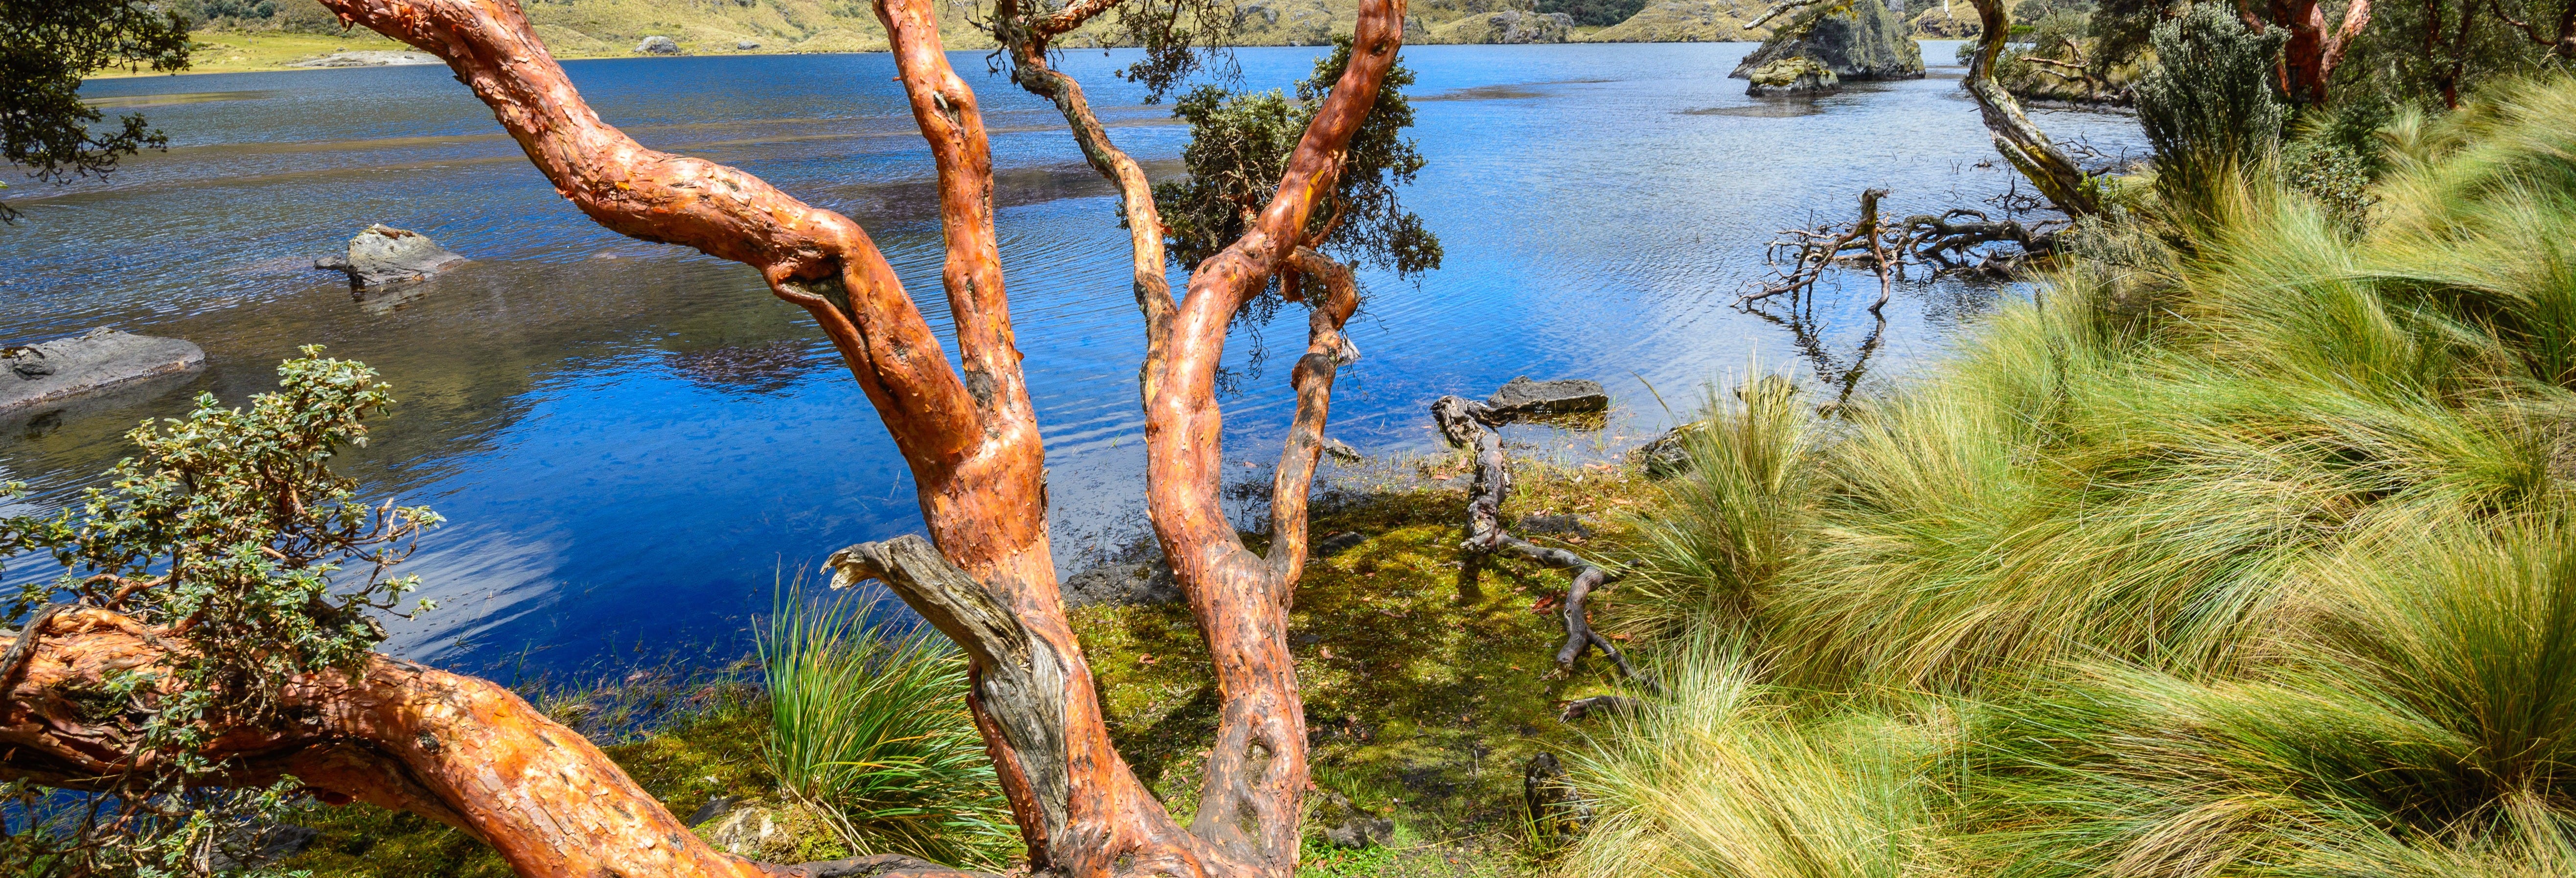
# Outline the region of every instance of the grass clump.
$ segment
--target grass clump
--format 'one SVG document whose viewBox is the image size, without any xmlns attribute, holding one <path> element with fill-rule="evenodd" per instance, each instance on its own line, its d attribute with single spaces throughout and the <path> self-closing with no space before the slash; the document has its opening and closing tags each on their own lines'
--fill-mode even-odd
<svg viewBox="0 0 2576 878">
<path fill-rule="evenodd" d="M 2090 225 L 2076 259 L 2034 299 L 1993 316 L 1952 358 L 1895 392 L 1818 413 L 1778 378 L 1749 382 L 1692 437 L 1694 468 L 1640 521 L 1643 582 L 1606 615 L 1659 645 L 1674 692 L 1629 726 L 1601 733 L 1579 779 L 1602 805 L 1599 827 L 1562 860 L 1574 875 L 2544 875 L 2576 870 L 2576 749 L 2576 392 L 2576 130 L 2576 82 L 2561 78 L 2496 90 L 2491 101 L 2439 119 L 2401 118 L 2383 132 L 2387 175 L 2363 196 L 2329 205 L 2284 186 L 2267 158 L 2207 163 L 2165 180 L 2166 215 Z M 1741 637 L 1741 656 L 1713 661 L 1692 644 Z"/>
<path fill-rule="evenodd" d="M 901 852 L 951 864 L 998 867 L 1013 854 L 1017 839 L 983 743 L 965 703 L 967 666 L 962 652 L 934 629 L 894 630 L 871 620 L 879 603 L 842 596 L 814 601 L 793 591 L 784 596 L 760 642 L 771 716 L 762 757 L 782 792 L 830 824 L 844 845 L 858 853 Z"/>
</svg>

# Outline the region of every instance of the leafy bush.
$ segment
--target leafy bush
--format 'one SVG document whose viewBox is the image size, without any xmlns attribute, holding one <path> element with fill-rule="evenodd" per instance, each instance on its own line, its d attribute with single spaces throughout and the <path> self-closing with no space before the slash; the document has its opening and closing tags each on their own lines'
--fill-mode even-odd
<svg viewBox="0 0 2576 878">
<path fill-rule="evenodd" d="M 2268 78 L 2287 33 L 2279 27 L 2259 35 L 2248 30 L 2230 6 L 2203 2 L 2181 16 L 2155 25 L 2151 40 L 2160 65 L 2140 79 L 2135 91 L 2140 123 L 2156 153 L 2159 188 L 2169 205 L 2189 220 L 2207 215 L 2215 208 L 2205 201 L 2224 187 L 2224 180 L 2264 167 L 2278 147 L 2284 112 Z"/>
</svg>

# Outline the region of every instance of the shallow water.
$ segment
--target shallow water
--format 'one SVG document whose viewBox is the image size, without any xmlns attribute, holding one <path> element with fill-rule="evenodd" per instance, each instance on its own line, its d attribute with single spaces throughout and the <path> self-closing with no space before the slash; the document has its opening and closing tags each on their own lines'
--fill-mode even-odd
<svg viewBox="0 0 2576 878">
<path fill-rule="evenodd" d="M 174 140 L 102 182 L 9 189 L 27 218 L 0 231 L 0 345 L 39 340 L 102 324 L 199 342 L 211 368 L 40 417 L 0 418 L 0 477 L 34 487 L 12 510 L 55 508 L 128 450 L 119 435 L 143 417 L 179 414 L 198 391 L 233 401 L 272 384 L 274 362 L 315 342 L 380 368 L 402 401 L 345 468 L 377 495 L 433 505 L 452 520 L 409 565 L 445 608 L 397 628 L 398 652 L 471 667 L 522 657 L 552 667 L 685 643 L 732 655 L 776 586 L 839 546 L 919 529 L 908 478 L 873 411 L 803 312 L 770 298 L 750 268 L 605 232 L 558 198 L 467 91 L 437 66 L 101 80 L 86 89 L 113 113 L 139 107 Z M 1973 205 L 2011 186 L 1951 69 L 1809 102 L 1762 102 L 1725 75 L 1751 44 L 1409 47 L 1425 172 L 1403 198 L 1443 240 L 1448 264 L 1415 283 L 1379 276 L 1351 332 L 1365 359 L 1341 372 L 1330 434 L 1373 454 L 1432 449 L 1425 404 L 1443 392 L 1479 396 L 1516 375 L 1601 379 L 1621 408 L 1598 447 L 1633 445 L 1695 406 L 1706 383 L 1755 362 L 1847 382 L 1847 372 L 1887 375 L 1930 355 L 2006 290 L 1938 280 L 1901 285 L 1882 329 L 1866 313 L 1875 281 L 1827 293 L 1807 315 L 1746 313 L 1734 307 L 1777 229 L 1846 218 L 1861 188 L 1889 186 L 1894 214 Z M 1068 566 L 1141 533 L 1142 446 L 1134 367 L 1142 347 L 1111 190 L 1083 165 L 1053 111 L 997 76 L 978 76 L 1000 183 L 999 231 L 1017 328 L 1048 445 L 1057 554 Z M 865 224 L 944 334 L 932 169 L 883 54 L 576 61 L 565 65 L 594 107 L 648 145 L 738 165 Z M 308 262 L 373 221 L 420 231 L 475 260 L 397 302 L 360 303 Z M 1228 458 L 1268 465 L 1291 406 L 1284 355 L 1256 370 L 1253 342 L 1302 347 L 1303 315 L 1291 308 L 1264 329 L 1238 331 L 1228 359 L 1249 378 L 1228 404 Z M 1117 139 L 1159 176 L 1172 173 L 1187 131 L 1109 74 L 1124 58 L 1074 52 L 1064 65 L 1087 83 Z M 2042 112 L 2042 126 L 2114 153 L 2140 151 L 2134 121 L 2114 116 Z M 1245 84 L 1281 88 L 1309 72 L 1316 48 L 1241 51 Z M 25 558 L 5 575 L 18 585 L 50 573 Z M 958 54 L 960 71 L 984 71 L 981 55 Z M 1946 63 L 1953 48 L 1932 42 L 1925 58 Z"/>
</svg>

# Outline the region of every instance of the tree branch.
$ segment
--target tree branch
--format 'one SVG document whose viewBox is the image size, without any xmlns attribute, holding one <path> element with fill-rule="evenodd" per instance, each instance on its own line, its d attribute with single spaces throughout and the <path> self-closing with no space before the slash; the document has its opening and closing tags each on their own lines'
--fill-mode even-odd
<svg viewBox="0 0 2576 878">
<path fill-rule="evenodd" d="M 1993 79 L 1993 67 L 2009 36 L 2010 27 L 2000 0 L 1972 0 L 1980 15 L 1981 37 L 1962 84 L 1978 104 L 1984 122 L 1999 152 L 2060 210 L 2074 217 L 2098 212 L 2100 207 L 2084 185 L 2085 175 L 2022 111 L 2016 100 Z"/>
</svg>

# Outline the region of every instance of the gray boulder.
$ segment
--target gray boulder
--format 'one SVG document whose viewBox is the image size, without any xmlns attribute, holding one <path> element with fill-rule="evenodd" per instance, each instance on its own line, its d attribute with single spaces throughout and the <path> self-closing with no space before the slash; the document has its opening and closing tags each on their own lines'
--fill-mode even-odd
<svg viewBox="0 0 2576 878">
<path fill-rule="evenodd" d="M 141 379 L 193 370 L 202 367 L 206 356 L 197 345 L 183 340 L 135 335 L 102 326 L 82 335 L 21 347 L 0 349 L 0 413 L 83 395 Z"/>
<path fill-rule="evenodd" d="M 427 237 L 416 232 L 374 224 L 349 241 L 345 255 L 327 255 L 314 260 L 316 269 L 341 271 L 348 275 L 353 289 L 370 290 L 420 281 L 466 259 L 437 245 Z"/>
<path fill-rule="evenodd" d="M 647 54 L 676 55 L 681 53 L 681 49 L 675 41 L 668 36 L 652 35 L 644 38 L 639 42 L 634 51 L 638 53 Z"/>
<path fill-rule="evenodd" d="M 748 40 L 740 40 L 735 45 L 736 51 L 750 51 L 759 49 L 761 45 L 759 42 Z"/>
<path fill-rule="evenodd" d="M 1792 56 L 1772 63 L 1752 72 L 1746 94 L 1755 97 L 1788 97 L 1827 94 L 1840 90 L 1840 79 L 1833 71 L 1814 59 L 1803 56 Z"/>
<path fill-rule="evenodd" d="M 1314 811 L 1309 819 L 1313 824 L 1322 826 L 1326 841 L 1338 847 L 1348 849 L 1363 849 L 1385 845 L 1393 839 L 1395 824 L 1387 815 L 1356 804 L 1342 793 L 1329 789 L 1320 789 L 1314 800 Z"/>
<path fill-rule="evenodd" d="M 1643 468 L 1648 477 L 1660 479 L 1685 473 L 1693 467 L 1687 444 L 1690 436 L 1708 429 L 1708 422 L 1695 422 L 1677 427 L 1629 452 L 1629 462 Z"/>
<path fill-rule="evenodd" d="M 1609 408 L 1609 398 L 1601 383 L 1587 380 L 1563 380 L 1535 381 L 1522 375 L 1503 385 L 1485 403 L 1498 416 L 1514 416 L 1555 415 L 1603 412 Z"/>
<path fill-rule="evenodd" d="M 1753 78 L 1753 73 L 1795 56 L 1813 59 L 1840 80 L 1859 81 L 1923 78 L 1926 74 L 1919 47 L 1904 24 L 1882 3 L 1863 0 L 1840 6 L 1825 3 L 1802 13 L 1778 29 L 1729 74 L 1734 78 Z"/>
</svg>

